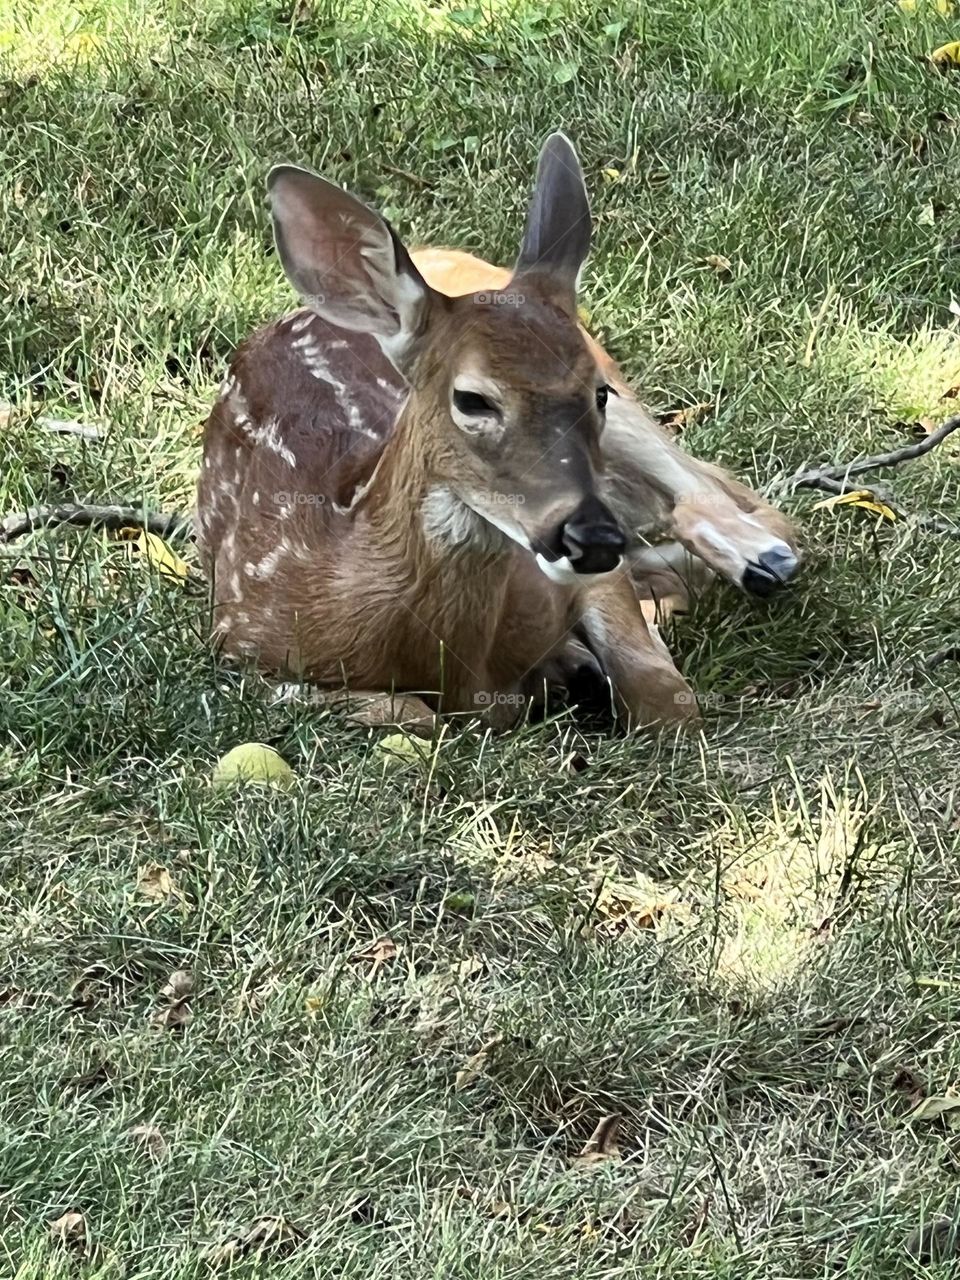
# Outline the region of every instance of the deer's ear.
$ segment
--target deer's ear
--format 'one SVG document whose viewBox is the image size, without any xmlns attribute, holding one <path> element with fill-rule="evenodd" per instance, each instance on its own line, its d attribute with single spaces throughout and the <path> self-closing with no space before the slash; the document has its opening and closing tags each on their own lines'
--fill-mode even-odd
<svg viewBox="0 0 960 1280">
<path fill-rule="evenodd" d="M 578 274 L 589 252 L 591 235 L 590 209 L 582 170 L 574 146 L 563 133 L 557 132 L 547 137 L 540 154 L 536 180 L 529 208 L 525 232 L 515 272 L 541 271 L 550 274 L 564 287 L 575 293 Z"/>
<path fill-rule="evenodd" d="M 278 252 L 288 279 L 309 307 L 336 326 L 372 334 L 401 373 L 415 350 L 436 296 L 420 275 L 403 245 L 386 220 L 348 193 L 307 170 L 283 164 L 271 170 L 267 184 Z"/>
</svg>

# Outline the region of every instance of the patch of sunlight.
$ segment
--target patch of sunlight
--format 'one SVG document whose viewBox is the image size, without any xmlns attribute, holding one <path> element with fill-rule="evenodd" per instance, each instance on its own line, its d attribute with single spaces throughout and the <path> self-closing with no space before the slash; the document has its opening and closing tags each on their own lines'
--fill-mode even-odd
<svg viewBox="0 0 960 1280">
<path fill-rule="evenodd" d="M 866 330 L 861 326 L 855 313 L 843 309 L 817 338 L 812 362 L 819 368 L 833 369 L 848 381 L 852 374 L 864 387 L 867 408 L 881 408 L 895 420 L 912 422 L 925 417 L 937 421 L 956 410 L 960 393 L 960 335 L 954 330 L 925 325 L 902 337 L 887 331 Z"/>
<path fill-rule="evenodd" d="M 495 816 L 495 806 L 479 809 L 458 832 L 450 844 L 464 861 L 483 864 L 491 873 L 491 884 L 495 891 L 518 885 L 533 886 L 548 884 L 561 887 L 565 900 L 572 902 L 575 916 L 581 920 L 581 930 L 602 939 L 615 939 L 638 930 L 654 930 L 661 936 L 674 933 L 693 916 L 678 887 L 660 883 L 639 871 L 625 869 L 616 856 L 582 853 L 574 863 L 568 855 L 559 856 L 550 838 L 534 837 L 522 828 L 516 816 L 502 829 Z"/>
<path fill-rule="evenodd" d="M 114 49 L 155 48 L 164 39 L 163 28 L 155 13 L 140 0 L 102 0 L 80 6 L 61 0 L 0 0 L 0 66 L 6 64 L 18 73 L 38 74 L 53 68 L 85 66 L 107 61 Z"/>
<path fill-rule="evenodd" d="M 828 775 L 822 781 L 817 813 L 812 815 L 799 794 L 785 808 L 774 795 L 771 814 L 759 824 L 747 821 L 742 813 L 731 813 L 712 837 L 711 844 L 722 865 L 721 881 L 725 937 L 717 964 L 718 974 L 733 987 L 769 992 L 794 976 L 829 938 L 841 911 L 851 910 L 860 895 L 879 893 L 895 873 L 898 846 L 870 837 L 878 805 L 870 805 L 863 791 L 836 791 Z"/>
</svg>

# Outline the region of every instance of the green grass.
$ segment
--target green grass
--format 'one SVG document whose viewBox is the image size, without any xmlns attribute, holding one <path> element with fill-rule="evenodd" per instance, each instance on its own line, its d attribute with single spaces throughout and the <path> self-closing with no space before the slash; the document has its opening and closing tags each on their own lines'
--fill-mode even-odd
<svg viewBox="0 0 960 1280">
<path fill-rule="evenodd" d="M 0 550 L 0 1272 L 17 1279 L 186 1280 L 228 1268 L 207 1253 L 269 1216 L 295 1224 L 286 1251 L 236 1256 L 235 1275 L 554 1280 L 958 1276 L 960 1263 L 912 1261 L 906 1239 L 935 1216 L 957 1217 L 957 1133 L 946 1120 L 906 1121 L 911 1070 L 933 1096 L 960 1083 L 958 665 L 924 669 L 923 658 L 958 639 L 960 543 L 850 511 L 817 511 L 807 493 L 789 500 L 810 556 L 803 581 L 768 607 L 721 590 L 675 628 L 673 644 L 709 712 L 700 740 L 620 739 L 564 717 L 502 737 L 447 732 L 429 766 L 385 774 L 373 737 L 308 708 L 272 705 L 261 681 L 218 663 L 205 645 L 205 596 L 153 580 L 112 541 L 66 529 Z M 960 79 L 934 74 L 918 57 L 960 34 L 960 18 L 858 0 L 661 0 L 641 6 L 383 3 L 360 6 L 128 0 L 0 0 L 0 396 L 17 407 L 0 431 L 0 512 L 65 498 L 189 505 L 204 414 L 236 342 L 291 301 L 269 245 L 262 195 L 265 170 L 281 158 L 315 165 L 385 209 L 409 241 L 446 242 L 510 260 L 541 136 L 560 125 L 579 143 L 598 226 L 584 297 L 600 333 L 656 408 L 715 399 L 716 411 L 687 430 L 688 445 L 765 487 L 806 461 L 841 460 L 905 440 L 903 422 L 947 416 L 960 364 L 953 298 L 960 298 Z M 292 793 L 217 794 L 207 783 L 216 757 L 249 738 L 276 744 L 301 777 Z M 956 445 L 890 476 L 904 507 L 960 514 Z M 620 1114 L 620 1159 L 586 1166 L 574 1159 L 601 1117 Z M 195 974 L 188 1026 L 170 1026 L 163 985 L 181 968 Z M 43 434 L 43 414 L 104 423 L 99 443 Z M 47 1224 L 69 1210 L 85 1216 L 88 1247 L 56 1245 Z M 129 1133 L 146 1124 L 163 1138 L 152 1156 Z M 383 935 L 393 939 L 381 964 L 362 958 Z M 710 253 L 731 259 L 729 278 L 702 265 Z"/>
</svg>

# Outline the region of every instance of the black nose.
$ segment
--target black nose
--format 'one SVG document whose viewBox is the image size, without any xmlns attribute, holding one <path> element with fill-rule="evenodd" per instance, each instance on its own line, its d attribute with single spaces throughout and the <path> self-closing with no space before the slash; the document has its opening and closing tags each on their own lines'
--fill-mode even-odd
<svg viewBox="0 0 960 1280">
<path fill-rule="evenodd" d="M 609 572 L 617 567 L 626 547 L 625 536 L 609 509 L 595 497 L 587 497 L 560 530 L 561 546 L 576 573 L 593 574 Z"/>
<path fill-rule="evenodd" d="M 756 562 L 749 563 L 743 574 L 742 585 L 744 590 L 759 597 L 768 597 L 794 576 L 799 564 L 798 557 L 787 548 L 773 548 L 762 553 Z"/>
</svg>

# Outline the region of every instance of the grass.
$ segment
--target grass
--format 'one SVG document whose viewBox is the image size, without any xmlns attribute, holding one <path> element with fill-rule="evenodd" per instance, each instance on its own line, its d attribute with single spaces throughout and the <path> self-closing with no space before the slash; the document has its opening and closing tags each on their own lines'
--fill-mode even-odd
<svg viewBox="0 0 960 1280">
<path fill-rule="evenodd" d="M 375 738 L 307 708 L 271 706 L 259 679 L 218 664 L 205 645 L 204 593 L 154 580 L 112 540 L 65 530 L 0 551 L 0 1044 L 0 1270 L 16 1279 L 185 1280 L 231 1269 L 236 1276 L 715 1278 L 958 1276 L 960 1264 L 908 1239 L 940 1216 L 957 1219 L 958 1136 L 949 1119 L 906 1120 L 919 1091 L 943 1097 L 960 1075 L 956 663 L 925 670 L 922 657 L 957 641 L 960 543 L 797 497 L 791 500 L 810 558 L 802 583 L 768 607 L 720 590 L 678 626 L 672 641 L 709 711 L 700 740 L 618 739 L 563 716 L 505 737 L 447 733 L 427 766 L 385 773 Z M 452 243 L 510 260 L 540 137 L 562 124 L 579 143 L 596 205 L 597 242 L 584 287 L 594 324 L 656 408 L 711 401 L 715 411 L 686 428 L 687 444 L 762 486 L 806 461 L 846 458 L 904 440 L 903 422 L 946 416 L 959 375 L 958 79 L 935 74 L 917 57 L 957 36 L 960 18 L 889 3 L 654 0 L 640 7 L 545 3 L 325 5 L 0 0 L 0 395 L 17 408 L 0 433 L 0 511 L 60 498 L 189 505 L 202 420 L 235 343 L 291 303 L 267 239 L 262 177 L 279 158 L 314 164 L 385 209 L 408 240 Z M 292 793 L 216 793 L 207 782 L 217 756 L 249 738 L 274 743 L 300 775 Z M 950 445 L 892 478 L 904 506 L 959 515 L 958 454 Z M 577 1162 L 598 1121 L 619 1114 L 619 1159 Z M 98 443 L 42 434 L 41 414 L 107 423 Z M 50 1221 L 81 1213 L 87 1241 L 50 1239 Z M 186 1005 L 162 991 L 178 970 L 194 974 Z M 703 266 L 711 253 L 731 259 L 729 276 Z"/>
</svg>

